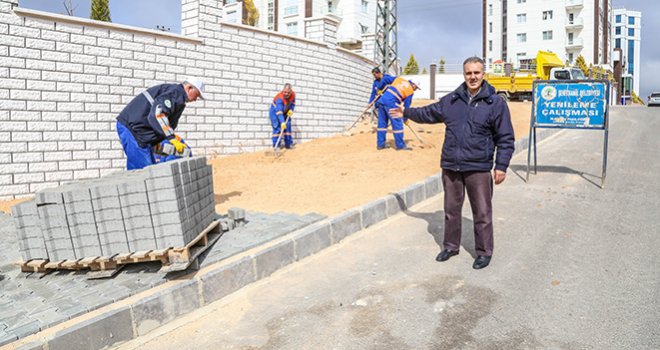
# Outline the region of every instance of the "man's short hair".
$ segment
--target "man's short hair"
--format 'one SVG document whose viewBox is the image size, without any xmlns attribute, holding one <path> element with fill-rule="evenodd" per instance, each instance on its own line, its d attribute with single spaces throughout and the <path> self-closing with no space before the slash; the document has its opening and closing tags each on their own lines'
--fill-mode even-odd
<svg viewBox="0 0 660 350">
<path fill-rule="evenodd" d="M 481 67 L 485 67 L 485 63 L 484 60 L 479 57 L 473 56 L 468 58 L 463 62 L 463 66 L 464 66 L 469 63 L 479 63 L 483 66 Z"/>
<path fill-rule="evenodd" d="M 371 72 L 374 73 L 381 73 L 381 69 L 380 71 L 379 67 L 374 67 Z"/>
<path fill-rule="evenodd" d="M 285 83 L 283 89 L 283 90 L 287 90 L 287 87 L 290 91 L 292 89 L 292 85 L 289 83 Z"/>
</svg>

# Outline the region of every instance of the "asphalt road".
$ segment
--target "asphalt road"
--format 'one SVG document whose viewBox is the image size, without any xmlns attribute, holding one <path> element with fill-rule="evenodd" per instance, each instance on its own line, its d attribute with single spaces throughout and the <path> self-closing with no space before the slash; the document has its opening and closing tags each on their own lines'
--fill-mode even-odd
<svg viewBox="0 0 660 350">
<path fill-rule="evenodd" d="M 474 253 L 469 206 L 464 207 L 463 247 L 460 254 L 441 264 L 435 261 L 442 235 L 442 195 L 437 196 L 311 257 L 290 266 L 265 279 L 124 345 L 120 349 L 160 348 L 181 350 L 188 349 L 660 349 L 660 179 L 660 109 L 629 108 L 612 110 L 606 188 L 599 188 L 602 165 L 603 131 L 565 130 L 538 145 L 539 172 L 525 182 L 526 152 L 515 157 L 505 183 L 496 187 L 494 200 L 495 222 L 495 253 L 490 266 L 482 270 L 471 269 Z"/>
</svg>

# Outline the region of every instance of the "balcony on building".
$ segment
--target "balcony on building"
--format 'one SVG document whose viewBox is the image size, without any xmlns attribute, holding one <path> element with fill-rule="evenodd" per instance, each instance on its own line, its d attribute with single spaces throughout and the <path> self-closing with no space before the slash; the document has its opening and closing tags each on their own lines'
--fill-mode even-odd
<svg viewBox="0 0 660 350">
<path fill-rule="evenodd" d="M 566 9 L 570 10 L 579 9 L 583 8 L 584 4 L 584 0 L 565 0 L 565 5 Z"/>
<path fill-rule="evenodd" d="M 582 38 L 576 38 L 572 39 L 568 39 L 566 42 L 566 49 L 569 50 L 578 50 L 583 48 L 584 47 L 583 40 Z"/>
<path fill-rule="evenodd" d="M 583 18 L 576 18 L 572 20 L 566 20 L 565 27 L 567 30 L 571 30 L 582 29 L 584 25 L 584 22 Z"/>
</svg>

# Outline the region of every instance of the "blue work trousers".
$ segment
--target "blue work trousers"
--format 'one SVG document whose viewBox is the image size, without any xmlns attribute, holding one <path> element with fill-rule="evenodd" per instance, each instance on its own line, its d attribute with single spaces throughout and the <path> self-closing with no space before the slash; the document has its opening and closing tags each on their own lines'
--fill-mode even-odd
<svg viewBox="0 0 660 350">
<path fill-rule="evenodd" d="M 392 118 L 389 114 L 389 109 L 397 107 L 386 103 L 382 104 L 377 102 L 378 112 L 377 143 L 377 147 L 380 148 L 384 147 L 386 142 L 386 137 L 388 124 L 391 122 L 396 148 L 401 149 L 406 147 L 404 139 L 404 129 L 403 118 Z"/>
<path fill-rule="evenodd" d="M 273 147 L 282 147 L 282 140 L 280 140 L 280 145 L 276 145 L 281 132 L 281 122 L 275 112 L 271 110 L 269 114 L 271 123 L 273 130 L 272 139 Z M 292 126 L 291 125 L 291 118 L 289 118 L 286 125 L 286 129 L 282 137 L 284 142 L 284 146 L 288 149 L 293 143 L 292 135 L 291 130 Z"/>
<path fill-rule="evenodd" d="M 137 141 L 131 132 L 126 126 L 117 121 L 116 125 L 117 131 L 123 148 L 127 158 L 127 164 L 126 166 L 127 170 L 141 169 L 147 166 L 155 164 L 154 154 L 151 146 L 140 147 Z"/>
</svg>

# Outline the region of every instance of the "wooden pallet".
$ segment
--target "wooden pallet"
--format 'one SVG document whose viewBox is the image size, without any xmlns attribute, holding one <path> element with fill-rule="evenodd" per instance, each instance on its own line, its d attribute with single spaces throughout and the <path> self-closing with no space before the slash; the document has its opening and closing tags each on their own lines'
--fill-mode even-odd
<svg viewBox="0 0 660 350">
<path fill-rule="evenodd" d="M 34 259 L 19 263 L 22 272 L 32 272 L 47 273 L 59 270 L 92 270 L 88 275 L 89 279 L 111 277 L 128 264 L 147 262 L 160 261 L 162 265 L 160 272 L 169 272 L 185 270 L 195 262 L 197 258 L 220 238 L 223 233 L 218 221 L 214 221 L 184 247 L 143 251 L 105 256 L 100 256 L 71 260 L 52 261 L 41 259 Z"/>
</svg>

